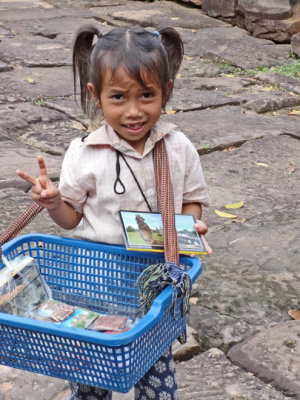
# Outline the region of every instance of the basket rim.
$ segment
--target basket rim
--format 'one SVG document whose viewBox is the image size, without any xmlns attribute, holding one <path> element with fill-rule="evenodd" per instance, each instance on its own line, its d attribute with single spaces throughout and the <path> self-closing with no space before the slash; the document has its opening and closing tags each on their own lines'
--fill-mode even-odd
<svg viewBox="0 0 300 400">
<path fill-rule="evenodd" d="M 114 335 L 101 332 L 95 332 L 91 330 L 62 326 L 58 324 L 2 313 L 0 311 L 0 324 L 16 328 L 24 329 L 44 334 L 53 335 L 72 340 L 76 340 L 88 342 L 97 345 L 107 345 L 116 347 L 128 344 L 139 338 L 148 330 L 161 320 L 164 310 L 170 302 L 172 294 L 171 287 L 167 287 L 156 298 L 147 314 L 142 318 L 138 322 L 133 328 L 128 331 Z M 84 248 L 97 248 L 109 251 L 120 251 L 135 256 L 151 257 L 151 252 L 133 251 L 127 251 L 125 246 L 119 245 L 112 245 L 71 238 L 55 235 L 33 233 L 22 235 L 14 238 L 2 246 L 3 254 L 7 254 L 11 248 L 12 248 L 30 241 L 52 241 L 66 245 L 70 244 Z M 181 255 L 180 262 L 190 265 L 190 269 L 188 273 L 193 283 L 200 274 L 202 269 L 202 265 L 199 258 Z"/>
</svg>

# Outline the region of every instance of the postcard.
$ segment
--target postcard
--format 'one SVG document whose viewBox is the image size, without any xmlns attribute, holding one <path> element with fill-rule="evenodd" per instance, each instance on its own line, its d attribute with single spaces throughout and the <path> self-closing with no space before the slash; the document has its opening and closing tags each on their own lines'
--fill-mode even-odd
<svg viewBox="0 0 300 400">
<path fill-rule="evenodd" d="M 74 313 L 68 318 L 62 322 L 61 321 L 61 325 L 69 327 L 75 327 L 84 329 L 88 328 L 88 326 L 100 315 L 97 313 L 83 308 L 77 307 L 76 307 Z"/>
<path fill-rule="evenodd" d="M 126 248 L 130 250 L 163 252 L 164 250 L 163 226 L 161 214 L 159 213 L 128 211 L 119 211 Z M 207 254 L 202 238 L 195 229 L 194 225 L 196 221 L 194 215 L 188 214 L 175 214 L 175 225 L 177 233 L 179 249 L 179 253 L 184 254 Z"/>
</svg>

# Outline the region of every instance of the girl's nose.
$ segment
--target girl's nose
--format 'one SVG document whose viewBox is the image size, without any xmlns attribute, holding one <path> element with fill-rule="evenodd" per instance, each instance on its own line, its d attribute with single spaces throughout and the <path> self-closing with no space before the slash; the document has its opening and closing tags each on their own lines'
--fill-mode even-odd
<svg viewBox="0 0 300 400">
<path fill-rule="evenodd" d="M 127 117 L 136 117 L 141 115 L 141 110 L 138 102 L 136 101 L 130 101 L 128 104 L 127 110 L 126 111 Z"/>
</svg>

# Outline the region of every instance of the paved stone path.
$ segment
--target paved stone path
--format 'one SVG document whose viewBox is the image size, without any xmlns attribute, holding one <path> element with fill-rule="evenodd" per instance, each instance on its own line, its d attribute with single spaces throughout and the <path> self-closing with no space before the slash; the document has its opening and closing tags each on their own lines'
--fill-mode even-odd
<svg viewBox="0 0 300 400">
<path fill-rule="evenodd" d="M 291 63 L 289 45 L 276 45 L 270 41 L 251 37 L 246 31 L 209 17 L 198 8 L 186 7 L 175 2 L 149 2 L 123 0 L 57 1 L 24 0 L 17 2 L 0 0 L 0 136 L 2 150 L 0 154 L 0 226 L 1 232 L 30 204 L 29 187 L 14 174 L 19 167 L 35 175 L 37 171 L 36 156 L 41 153 L 45 157 L 51 179 L 58 180 L 63 155 L 72 138 L 84 135 L 88 123 L 74 101 L 71 77 L 71 48 L 75 30 L 85 23 L 99 24 L 104 34 L 113 26 L 135 24 L 153 28 L 168 25 L 176 27 L 182 35 L 185 46 L 185 56 L 172 98 L 162 118 L 178 125 L 194 143 L 199 152 L 210 192 L 212 205 L 202 216 L 210 228 L 207 237 L 215 251 L 212 256 L 202 258 L 203 272 L 194 288 L 189 323 L 197 332 L 201 353 L 177 365 L 180 399 L 200 400 L 205 399 L 220 400 L 243 399 L 252 400 L 300 398 L 300 331 L 300 321 L 290 321 L 289 309 L 299 309 L 300 275 L 299 271 L 300 191 L 300 139 L 299 121 L 300 105 L 300 80 L 271 72 L 246 75 L 245 70 Z M 67 382 L 2 366 L 0 370 L 0 400 L 60 400 L 69 396 Z M 23 231 L 65 234 L 43 212 Z M 215 209 L 226 211 L 223 205 L 243 201 L 245 205 L 234 212 L 239 218 L 227 219 L 215 215 Z M 131 393 L 123 395 L 115 393 L 114 399 L 133 400 Z"/>
</svg>

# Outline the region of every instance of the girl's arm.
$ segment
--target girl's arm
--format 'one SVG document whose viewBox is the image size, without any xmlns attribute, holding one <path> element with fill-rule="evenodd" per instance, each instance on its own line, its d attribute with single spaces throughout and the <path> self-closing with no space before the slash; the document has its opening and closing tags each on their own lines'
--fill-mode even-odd
<svg viewBox="0 0 300 400">
<path fill-rule="evenodd" d="M 62 200 L 60 191 L 55 184 L 49 179 L 45 163 L 42 157 L 38 157 L 38 161 L 40 172 L 40 177 L 35 178 L 20 170 L 16 171 L 17 175 L 28 182 L 32 184 L 31 195 L 32 195 L 32 199 L 48 210 L 48 212 L 52 219 L 60 226 L 65 229 L 73 229 L 78 225 L 82 217 L 82 214 L 76 212 L 72 206 Z"/>
<path fill-rule="evenodd" d="M 201 203 L 187 203 L 182 205 L 182 214 L 192 214 L 194 215 L 196 219 L 196 223 L 194 226 L 195 228 L 201 235 L 208 254 L 212 254 L 212 249 L 207 242 L 204 236 L 207 233 L 208 229 L 206 225 L 202 220 L 201 222 L 202 211 L 202 207 Z"/>
</svg>

